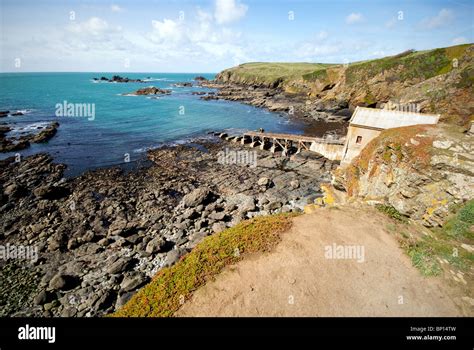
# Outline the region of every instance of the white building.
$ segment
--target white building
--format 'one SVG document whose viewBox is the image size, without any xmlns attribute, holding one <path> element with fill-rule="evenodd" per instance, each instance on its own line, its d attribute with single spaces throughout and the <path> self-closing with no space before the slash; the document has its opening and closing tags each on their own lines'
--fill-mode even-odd
<svg viewBox="0 0 474 350">
<path fill-rule="evenodd" d="M 428 114 L 424 114 L 412 112 L 399 111 L 360 107 L 357 106 L 349 122 L 349 126 L 342 155 L 341 165 L 346 165 L 350 163 L 352 159 L 359 155 L 361 151 L 369 142 L 380 134 L 383 130 L 387 129 L 410 126 L 428 124 L 437 124 L 439 120 L 440 115 Z"/>
</svg>

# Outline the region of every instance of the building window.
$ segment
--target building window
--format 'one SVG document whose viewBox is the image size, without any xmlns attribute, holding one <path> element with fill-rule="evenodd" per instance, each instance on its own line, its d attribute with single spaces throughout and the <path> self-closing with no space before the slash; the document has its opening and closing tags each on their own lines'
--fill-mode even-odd
<svg viewBox="0 0 474 350">
<path fill-rule="evenodd" d="M 356 140 L 356 144 L 361 144 L 362 140 L 362 136 L 357 136 Z"/>
</svg>

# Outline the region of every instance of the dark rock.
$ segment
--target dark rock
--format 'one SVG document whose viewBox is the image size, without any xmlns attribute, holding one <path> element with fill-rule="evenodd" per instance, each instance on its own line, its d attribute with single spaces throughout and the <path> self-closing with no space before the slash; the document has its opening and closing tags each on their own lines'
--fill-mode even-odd
<svg viewBox="0 0 474 350">
<path fill-rule="evenodd" d="M 141 286 L 148 281 L 148 279 L 144 274 L 138 273 L 130 276 L 126 276 L 123 280 L 120 286 L 122 291 L 128 292 L 136 289 Z"/>
<path fill-rule="evenodd" d="M 140 89 L 134 92 L 133 94 L 138 95 L 152 95 L 163 94 L 168 95 L 166 94 L 171 94 L 172 91 L 170 90 L 157 88 L 152 86 L 150 87 L 148 87 Z"/>
<path fill-rule="evenodd" d="M 178 83 L 172 84 L 172 86 L 177 87 L 191 87 L 194 85 L 190 82 L 180 82 Z"/>
<path fill-rule="evenodd" d="M 68 188 L 61 186 L 46 185 L 36 188 L 33 192 L 36 197 L 40 199 L 52 200 L 56 200 L 69 196 L 70 192 Z"/>
<path fill-rule="evenodd" d="M 67 245 L 67 249 L 70 250 L 72 250 L 76 248 L 80 245 L 77 239 L 78 238 L 72 238 L 68 241 Z"/>
<path fill-rule="evenodd" d="M 224 219 L 226 216 L 227 215 L 223 212 L 212 212 L 208 217 L 213 220 L 218 221 L 224 220 Z"/>
<path fill-rule="evenodd" d="M 27 188 L 19 184 L 15 183 L 13 183 L 5 188 L 4 190 L 4 194 L 10 198 L 15 199 L 20 198 L 26 196 L 28 192 Z"/>
<path fill-rule="evenodd" d="M 125 292 L 127 293 L 120 294 L 117 299 L 115 307 L 116 310 L 126 304 L 131 298 L 134 294 L 133 292 Z"/>
<path fill-rule="evenodd" d="M 114 75 L 110 80 L 109 78 L 102 76 L 99 81 L 103 81 L 115 83 L 143 83 L 144 81 L 140 79 L 130 79 L 126 77 L 122 77 L 118 75 Z M 92 79 L 97 80 L 99 80 L 99 79 L 95 78 Z"/>
<path fill-rule="evenodd" d="M 69 290 L 74 288 L 80 284 L 80 280 L 75 276 L 67 275 L 60 273 L 56 274 L 51 280 L 49 284 L 49 289 L 52 290 L 63 290 L 61 291 Z"/>
<path fill-rule="evenodd" d="M 129 257 L 124 257 L 126 258 L 120 258 L 112 264 L 107 268 L 106 272 L 110 274 L 115 274 L 120 273 L 127 270 L 133 266 L 133 259 Z"/>
<path fill-rule="evenodd" d="M 104 294 L 98 299 L 94 306 L 94 312 L 107 310 L 110 306 L 112 306 L 114 302 L 116 299 L 116 294 L 110 290 L 106 290 Z"/>
<path fill-rule="evenodd" d="M 64 247 L 67 247 L 67 238 L 63 233 L 57 232 L 55 234 L 51 236 L 48 240 L 48 250 L 50 251 L 63 250 Z"/>
<path fill-rule="evenodd" d="M 46 142 L 54 136 L 57 132 L 57 128 L 59 127 L 59 123 L 55 122 L 53 123 L 52 123 L 35 136 L 29 137 L 28 141 L 35 143 L 42 143 Z"/>
<path fill-rule="evenodd" d="M 53 299 L 53 294 L 46 292 L 48 291 L 42 290 L 36 296 L 33 301 L 35 305 L 42 305 L 51 302 Z"/>
<path fill-rule="evenodd" d="M 149 254 L 153 254 L 162 251 L 166 244 L 166 240 L 161 237 L 156 237 L 149 242 L 148 243 L 146 247 L 146 252 Z"/>
<path fill-rule="evenodd" d="M 164 266 L 167 267 L 171 266 L 177 262 L 183 254 L 183 251 L 180 249 L 173 249 L 167 253 L 164 263 Z"/>
<path fill-rule="evenodd" d="M 65 307 L 61 313 L 61 317 L 74 317 L 76 315 L 77 311 L 74 307 Z"/>
</svg>

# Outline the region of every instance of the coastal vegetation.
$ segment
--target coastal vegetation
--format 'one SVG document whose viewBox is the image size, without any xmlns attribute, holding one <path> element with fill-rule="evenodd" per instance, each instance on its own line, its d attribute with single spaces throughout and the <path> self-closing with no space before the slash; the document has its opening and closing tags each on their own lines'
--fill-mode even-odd
<svg viewBox="0 0 474 350">
<path fill-rule="evenodd" d="M 402 247 L 411 259 L 413 265 L 425 276 L 438 276 L 445 272 L 448 276 L 452 275 L 461 281 L 464 280 L 464 274 L 469 273 L 473 266 L 474 262 L 474 251 L 469 249 L 469 245 L 474 238 L 474 200 L 471 200 L 466 203 L 453 209 L 451 214 L 444 226 L 436 228 L 428 229 L 413 222 L 409 222 L 406 220 L 401 221 L 392 215 L 393 210 L 385 211 L 391 218 L 396 219 L 393 223 L 387 225 L 388 231 L 396 235 Z M 453 269 L 462 272 L 453 273 Z"/>
<path fill-rule="evenodd" d="M 252 84 L 275 87 L 279 86 L 282 83 L 290 83 L 291 81 L 300 79 L 307 74 L 311 74 L 315 71 L 318 71 L 327 67 L 333 66 L 333 64 L 313 63 L 277 63 L 253 62 L 251 63 L 245 63 L 229 69 L 225 70 L 219 74 L 225 81 L 226 77 L 237 76 L 240 83 Z"/>
<path fill-rule="evenodd" d="M 235 263 L 252 254 L 269 252 L 277 245 L 281 238 L 280 234 L 290 228 L 292 217 L 296 214 L 279 214 L 279 215 L 260 217 L 240 223 L 236 226 L 206 238 L 172 267 L 161 269 L 151 282 L 134 295 L 130 301 L 113 315 L 117 317 L 172 316 L 185 301 L 189 299 L 195 290 L 214 278 L 225 267 Z"/>
</svg>

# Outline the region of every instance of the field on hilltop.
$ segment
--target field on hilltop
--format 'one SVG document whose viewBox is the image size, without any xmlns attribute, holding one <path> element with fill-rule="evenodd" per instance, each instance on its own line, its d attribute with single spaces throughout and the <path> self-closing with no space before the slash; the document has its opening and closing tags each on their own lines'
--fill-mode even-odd
<svg viewBox="0 0 474 350">
<path fill-rule="evenodd" d="M 399 54 L 382 58 L 344 64 L 298 63 L 268 63 L 260 62 L 243 64 L 224 70 L 215 77 L 218 82 L 268 88 L 277 88 L 289 96 L 294 96 L 295 101 L 303 104 L 303 109 L 330 110 L 337 106 L 349 105 L 352 109 L 356 106 L 383 107 L 389 101 L 396 106 L 410 106 L 420 112 L 441 114 L 441 120 L 451 123 L 466 126 L 474 114 L 474 102 L 472 98 L 474 91 L 474 44 L 464 44 L 455 46 L 421 51 L 408 50 Z"/>
</svg>

